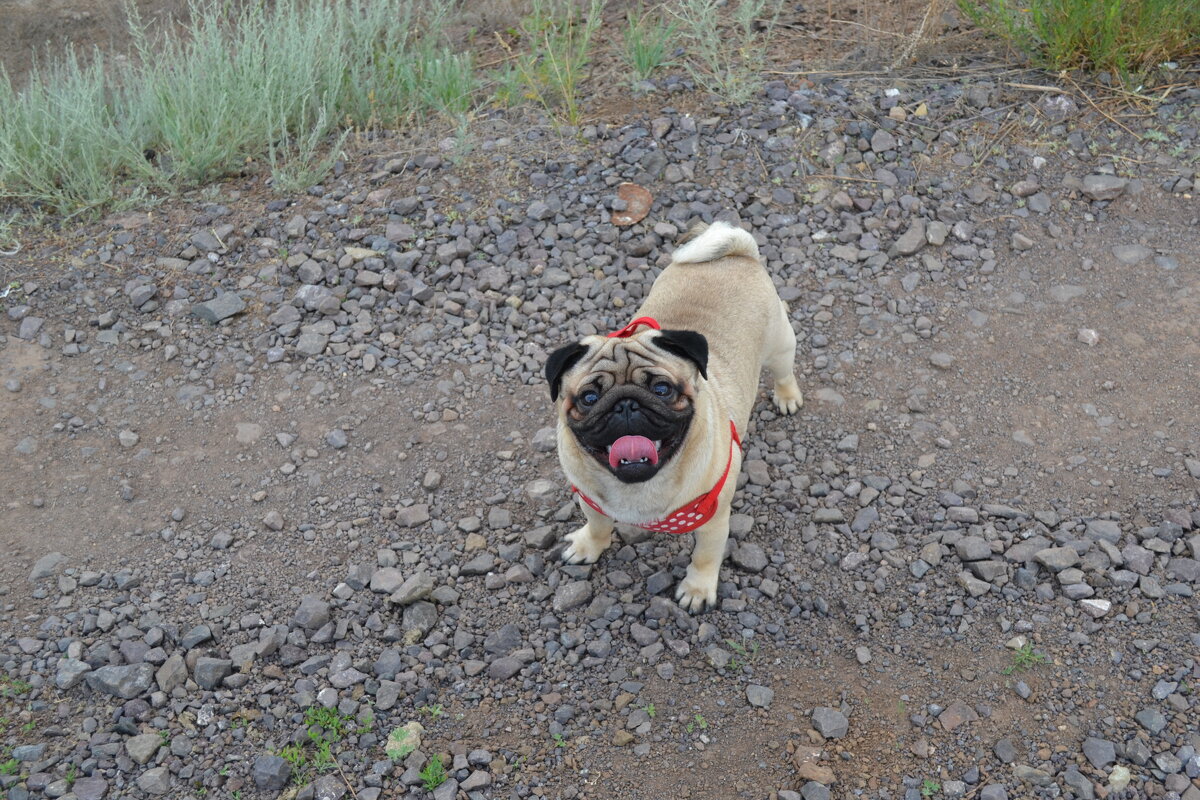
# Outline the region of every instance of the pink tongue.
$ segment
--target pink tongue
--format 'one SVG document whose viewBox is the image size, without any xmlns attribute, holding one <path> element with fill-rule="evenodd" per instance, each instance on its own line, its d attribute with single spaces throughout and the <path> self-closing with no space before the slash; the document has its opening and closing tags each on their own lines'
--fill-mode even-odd
<svg viewBox="0 0 1200 800">
<path fill-rule="evenodd" d="M 620 438 L 613 444 L 609 452 L 609 462 L 611 467 L 615 469 L 619 466 L 620 461 L 624 460 L 635 463 L 644 458 L 652 464 L 657 465 L 659 459 L 657 450 L 653 442 L 646 437 L 628 435 Z"/>
</svg>

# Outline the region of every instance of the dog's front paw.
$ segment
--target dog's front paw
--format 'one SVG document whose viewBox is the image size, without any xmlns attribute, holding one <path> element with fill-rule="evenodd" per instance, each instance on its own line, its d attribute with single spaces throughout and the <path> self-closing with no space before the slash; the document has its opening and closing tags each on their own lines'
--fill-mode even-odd
<svg viewBox="0 0 1200 800">
<path fill-rule="evenodd" d="M 597 536 L 592 533 L 589 525 L 585 525 L 564 538 L 570 543 L 563 553 L 563 561 L 572 564 L 588 564 L 595 563 L 609 544 L 611 540 L 611 533 L 607 536 Z"/>
<path fill-rule="evenodd" d="M 773 403 L 781 413 L 788 415 L 795 414 L 803 405 L 803 395 L 794 382 L 789 386 L 777 383 L 773 395 Z"/>
<path fill-rule="evenodd" d="M 689 566 L 687 575 L 677 588 L 676 597 L 678 604 L 684 609 L 692 613 L 698 613 L 704 610 L 706 605 L 710 607 L 716 605 L 718 583 L 718 574 L 706 575 L 697 573 L 693 568 Z"/>
</svg>

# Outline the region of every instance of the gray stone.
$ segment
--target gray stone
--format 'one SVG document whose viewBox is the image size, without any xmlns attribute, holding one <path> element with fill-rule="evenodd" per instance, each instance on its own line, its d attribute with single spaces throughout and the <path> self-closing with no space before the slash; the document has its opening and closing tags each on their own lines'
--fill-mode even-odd
<svg viewBox="0 0 1200 800">
<path fill-rule="evenodd" d="M 402 623 L 407 635 L 415 634 L 421 640 L 437 622 L 437 610 L 433 604 L 425 601 L 418 601 L 405 607 L 402 617 Z"/>
<path fill-rule="evenodd" d="M 371 577 L 369 587 L 372 592 L 391 595 L 404 583 L 404 577 L 401 571 L 393 567 L 386 567 L 375 570 Z"/>
<path fill-rule="evenodd" d="M 1180 557 L 1170 559 L 1166 569 L 1167 575 L 1176 580 L 1180 581 L 1196 583 L 1200 582 L 1200 561 L 1192 558 Z"/>
<path fill-rule="evenodd" d="M 1133 244 L 1131 245 L 1119 245 L 1112 248 L 1113 255 L 1117 260 L 1126 265 L 1135 265 L 1140 262 L 1153 255 L 1153 250 L 1140 244 Z"/>
<path fill-rule="evenodd" d="M 557 613 L 561 613 L 575 609 L 589 602 L 593 594 L 590 582 L 586 581 L 575 581 L 562 584 L 555 592 L 552 602 L 552 608 Z"/>
<path fill-rule="evenodd" d="M 300 335 L 296 342 L 295 349 L 298 354 L 311 357 L 319 355 L 324 352 L 328 344 L 329 337 L 325 335 L 316 333 L 308 332 Z"/>
<path fill-rule="evenodd" d="M 30 316 L 24 318 L 18 326 L 17 337 L 27 341 L 31 341 L 37 337 L 44 323 L 44 319 L 39 317 Z"/>
<path fill-rule="evenodd" d="M 1056 572 L 1072 567 L 1080 563 L 1080 557 L 1073 547 L 1056 547 L 1040 550 L 1034 556 L 1034 561 Z"/>
<path fill-rule="evenodd" d="M 1019 780 L 1034 786 L 1043 787 L 1053 785 L 1053 778 L 1048 772 L 1025 765 L 1018 764 L 1013 767 L 1014 776 Z"/>
<path fill-rule="evenodd" d="M 773 701 L 774 697 L 774 691 L 770 688 L 755 684 L 749 684 L 746 689 L 747 699 L 751 706 L 761 708 L 769 708 Z"/>
<path fill-rule="evenodd" d="M 896 549 L 900 546 L 898 539 L 894 534 L 886 530 L 879 530 L 872 534 L 869 541 L 871 547 L 880 551 L 889 552 Z"/>
<path fill-rule="evenodd" d="M 89 686 L 95 691 L 129 700 L 140 696 L 149 691 L 154 677 L 154 666 L 147 663 L 140 664 L 102 667 L 87 674 L 86 679 Z"/>
<path fill-rule="evenodd" d="M 177 653 L 170 656 L 155 673 L 155 680 L 161 690 L 169 693 L 175 688 L 184 684 L 187 679 L 187 668 L 184 658 Z"/>
<path fill-rule="evenodd" d="M 987 541 L 978 536 L 966 536 L 958 540 L 954 545 L 956 554 L 961 561 L 979 561 L 991 558 L 992 554 L 991 548 Z"/>
<path fill-rule="evenodd" d="M 218 687 L 223 679 L 232 673 L 232 661 L 225 659 L 221 659 L 206 657 L 202 657 L 197 660 L 194 673 L 195 680 L 203 689 L 212 690 Z"/>
<path fill-rule="evenodd" d="M 746 542 L 741 544 L 733 551 L 732 559 L 735 564 L 748 572 L 759 573 L 768 565 L 769 561 L 762 547 L 753 543 Z"/>
<path fill-rule="evenodd" d="M 348 437 L 344 430 L 340 429 L 332 429 L 326 434 L 325 439 L 326 443 L 334 449 L 343 449 L 348 446 Z"/>
<path fill-rule="evenodd" d="M 88 664 L 77 659 L 65 658 L 59 660 L 57 673 L 55 679 L 55 685 L 61 690 L 68 690 L 77 686 L 91 669 Z"/>
<path fill-rule="evenodd" d="M 872 135 L 870 143 L 872 151 L 879 153 L 895 150 L 897 146 L 897 139 L 889 132 L 881 128 Z"/>
<path fill-rule="evenodd" d="M 900 255 L 907 256 L 917 253 L 926 243 L 926 228 L 923 220 L 918 219 L 895 241 L 895 248 Z"/>
<path fill-rule="evenodd" d="M 432 577 L 422 571 L 408 577 L 389 597 L 390 602 L 404 606 L 426 598 L 432 594 L 434 587 L 434 581 Z"/>
<path fill-rule="evenodd" d="M 1118 523 L 1111 520 L 1089 520 L 1086 527 L 1086 537 L 1093 540 L 1103 540 L 1115 545 L 1118 544 L 1121 538 L 1121 531 Z"/>
<path fill-rule="evenodd" d="M 191 311 L 194 316 L 213 324 L 233 316 L 245 310 L 247 304 L 234 292 L 225 292 L 206 302 L 193 305 Z"/>
<path fill-rule="evenodd" d="M 1082 182 L 1082 191 L 1091 199 L 1099 201 L 1111 200 L 1122 194 L 1128 184 L 1128 180 L 1116 176 L 1103 174 L 1093 174 L 1085 177 Z"/>
<path fill-rule="evenodd" d="M 308 595 L 303 598 L 293 618 L 295 624 L 307 630 L 317 630 L 329 622 L 331 618 L 331 609 L 329 603 L 314 595 Z"/>
<path fill-rule="evenodd" d="M 103 778 L 96 776 L 89 777 L 81 777 L 77 779 L 71 788 L 73 793 L 78 800 L 104 800 L 108 790 L 108 783 Z"/>
<path fill-rule="evenodd" d="M 284 759 L 276 755 L 262 755 L 255 759 L 251 772 L 254 782 L 259 791 L 270 793 L 277 793 L 287 786 L 292 772 L 291 765 Z"/>
<path fill-rule="evenodd" d="M 815 781 L 809 781 L 801 787 L 800 796 L 804 800 L 830 800 L 831 796 L 830 791 L 825 785 Z M 779 793 L 780 800 L 783 800 L 783 792 Z"/>
<path fill-rule="evenodd" d="M 1008 764 L 1015 762 L 1018 756 L 1018 752 L 1012 742 L 1006 738 L 1002 738 L 996 742 L 993 747 L 993 751 L 997 758 L 1001 763 Z"/>
<path fill-rule="evenodd" d="M 518 658 L 507 656 L 495 660 L 488 667 L 488 677 L 494 680 L 505 680 L 515 675 L 521 670 L 524 665 Z"/>
<path fill-rule="evenodd" d="M 1082 746 L 1082 752 L 1095 769 L 1102 770 L 1116 761 L 1115 744 L 1106 740 L 1093 737 L 1087 737 Z"/>
<path fill-rule="evenodd" d="M 148 733 L 131 737 L 125 741 L 125 748 L 130 758 L 139 765 L 145 765 L 150 762 L 163 744 L 163 739 L 158 733 Z"/>
<path fill-rule="evenodd" d="M 66 566 L 68 560 L 62 553 L 56 552 L 52 552 L 43 556 L 36 561 L 31 570 L 30 577 L 30 581 L 35 581 L 56 575 Z"/>
<path fill-rule="evenodd" d="M 167 767 L 157 767 L 144 772 L 136 781 L 138 787 L 148 794 L 155 795 L 164 795 L 171 791 L 171 776 Z"/>
<path fill-rule="evenodd" d="M 20 762 L 35 762 L 41 760 L 44 756 L 46 748 L 46 743 L 40 743 L 32 745 L 22 745 L 11 748 L 11 757 Z"/>
<path fill-rule="evenodd" d="M 982 789 L 979 795 L 979 800 L 1008 800 L 1007 790 L 1003 784 L 989 784 Z"/>
<path fill-rule="evenodd" d="M 1157 735 L 1166 727 L 1167 721 L 1164 715 L 1157 708 L 1144 708 L 1135 714 L 1135 719 L 1139 724 L 1153 735 Z"/>
<path fill-rule="evenodd" d="M 825 739 L 838 739 L 844 737 L 848 731 L 848 721 L 844 714 L 836 709 L 825 707 L 818 707 L 813 710 L 812 719 L 813 726 Z"/>
</svg>

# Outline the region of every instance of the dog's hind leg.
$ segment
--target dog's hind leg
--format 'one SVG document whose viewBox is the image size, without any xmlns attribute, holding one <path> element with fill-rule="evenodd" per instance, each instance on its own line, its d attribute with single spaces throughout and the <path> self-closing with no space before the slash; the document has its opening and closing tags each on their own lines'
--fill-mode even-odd
<svg viewBox="0 0 1200 800">
<path fill-rule="evenodd" d="M 585 503 L 579 502 L 587 521 L 585 525 L 565 537 L 569 544 L 563 553 L 563 561 L 574 564 L 590 564 L 596 562 L 611 542 L 614 523 L 612 519 L 598 512 Z"/>
<path fill-rule="evenodd" d="M 778 410 L 785 414 L 793 414 L 803 406 L 803 397 L 795 377 L 794 368 L 797 344 L 796 336 L 790 322 L 786 305 L 780 300 L 777 314 L 772 316 L 767 329 L 767 340 L 765 344 L 763 365 L 769 369 L 775 382 L 773 396 L 773 400 Z"/>
</svg>

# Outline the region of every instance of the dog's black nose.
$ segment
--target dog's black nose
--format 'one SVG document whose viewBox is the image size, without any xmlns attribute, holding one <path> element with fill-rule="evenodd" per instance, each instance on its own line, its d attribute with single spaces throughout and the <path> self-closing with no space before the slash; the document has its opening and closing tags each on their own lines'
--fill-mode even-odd
<svg viewBox="0 0 1200 800">
<path fill-rule="evenodd" d="M 616 402 L 612 408 L 612 412 L 617 415 L 628 419 L 636 413 L 640 411 L 640 405 L 636 399 L 632 398 L 624 398 Z"/>
</svg>

